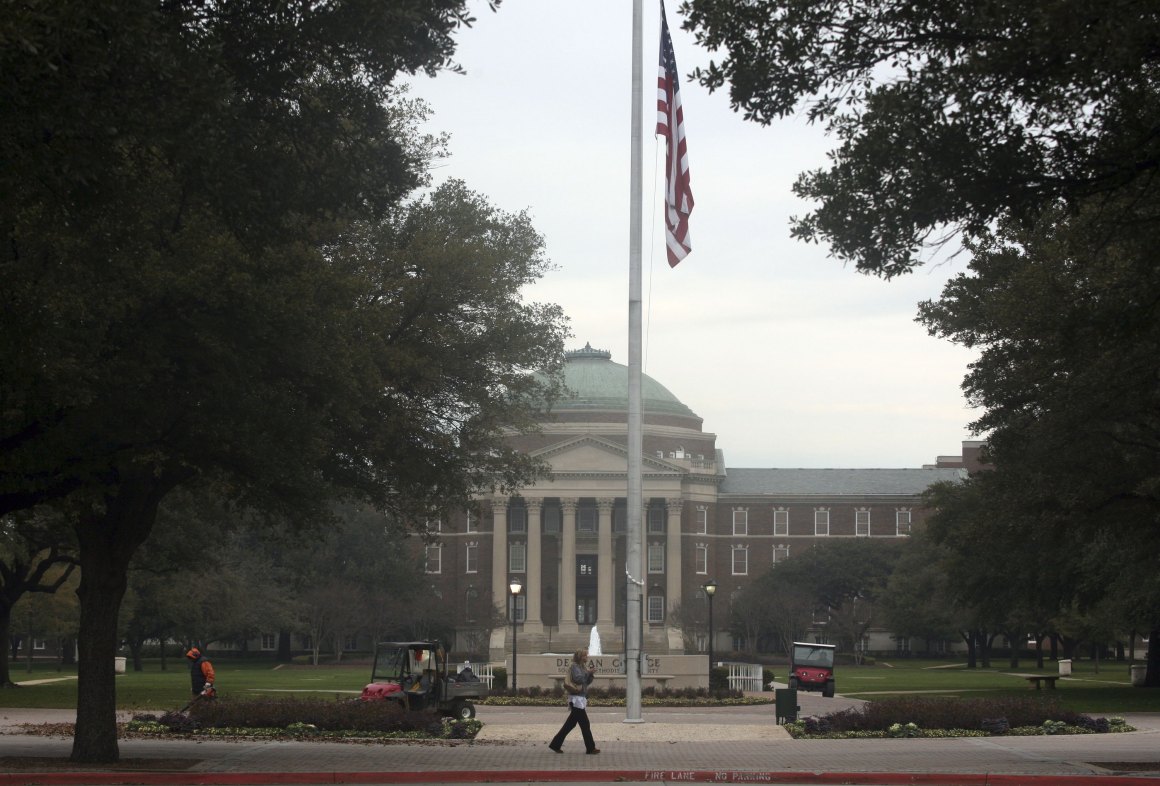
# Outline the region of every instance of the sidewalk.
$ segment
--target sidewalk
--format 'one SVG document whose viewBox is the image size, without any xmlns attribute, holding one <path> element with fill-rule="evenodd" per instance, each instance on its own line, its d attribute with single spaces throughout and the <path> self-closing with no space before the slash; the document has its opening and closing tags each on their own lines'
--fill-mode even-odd
<svg viewBox="0 0 1160 786">
<path fill-rule="evenodd" d="M 950 784 L 1075 784 L 1160 785 L 1160 714 L 1126 715 L 1137 733 L 1051 737 L 794 741 L 774 724 L 771 707 L 730 710 L 644 711 L 643 723 L 624 723 L 624 710 L 594 709 L 590 712 L 600 755 L 586 756 L 577 731 L 566 742 L 563 756 L 550 752 L 546 744 L 565 716 L 559 708 L 479 707 L 485 730 L 474 742 L 376 743 L 330 743 L 273 741 L 121 740 L 118 764 L 85 766 L 70 764 L 71 738 L 12 734 L 14 723 L 72 721 L 72 711 L 0 710 L 0 784 L 224 784 L 550 782 L 674 783 L 679 782 L 753 783 Z"/>
</svg>

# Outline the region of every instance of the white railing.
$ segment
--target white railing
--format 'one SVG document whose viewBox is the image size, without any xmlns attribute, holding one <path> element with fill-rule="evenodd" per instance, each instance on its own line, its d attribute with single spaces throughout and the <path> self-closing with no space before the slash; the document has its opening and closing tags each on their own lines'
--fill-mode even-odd
<svg viewBox="0 0 1160 786">
<path fill-rule="evenodd" d="M 492 690 L 492 682 L 495 676 L 491 663 L 473 663 L 470 661 L 464 661 L 456 671 L 456 675 L 465 668 L 469 668 L 475 672 L 480 682 L 487 683 L 487 690 Z"/>
<path fill-rule="evenodd" d="M 763 691 L 762 676 L 762 666 L 758 664 L 753 664 L 729 662 L 725 662 L 720 665 L 728 666 L 729 672 L 728 681 L 730 689 L 739 691 L 758 692 Z"/>
</svg>

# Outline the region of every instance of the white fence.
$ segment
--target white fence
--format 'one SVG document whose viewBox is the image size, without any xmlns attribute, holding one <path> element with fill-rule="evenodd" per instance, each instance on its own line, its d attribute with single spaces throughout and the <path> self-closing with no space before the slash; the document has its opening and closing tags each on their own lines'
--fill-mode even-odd
<svg viewBox="0 0 1160 786">
<path fill-rule="evenodd" d="M 462 670 L 465 667 L 470 667 L 472 671 L 480 680 L 486 684 L 489 690 L 492 688 L 494 678 L 493 665 L 489 663 L 479 663 L 465 662 L 460 665 L 458 670 Z"/>
<path fill-rule="evenodd" d="M 759 692 L 763 690 L 762 675 L 762 666 L 758 664 L 753 664 L 729 662 L 723 662 L 719 664 L 728 667 L 729 671 L 728 681 L 730 689 L 735 690 L 753 692 Z"/>
</svg>

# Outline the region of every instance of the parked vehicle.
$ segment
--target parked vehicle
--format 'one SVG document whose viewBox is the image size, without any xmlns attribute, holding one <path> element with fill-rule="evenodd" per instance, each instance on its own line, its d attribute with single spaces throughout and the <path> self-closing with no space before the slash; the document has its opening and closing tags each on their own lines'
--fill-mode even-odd
<svg viewBox="0 0 1160 786">
<path fill-rule="evenodd" d="M 395 701 L 408 710 L 434 708 L 443 714 L 464 720 L 474 718 L 476 713 L 474 701 L 488 696 L 488 686 L 467 669 L 452 673 L 449 669 L 445 649 L 436 641 L 413 641 L 409 642 L 382 642 L 376 645 L 371 680 L 363 689 L 360 699 L 366 701 Z"/>
<path fill-rule="evenodd" d="M 791 653 L 789 687 L 797 690 L 820 691 L 824 697 L 833 697 L 835 692 L 834 663 L 835 645 L 800 642 L 793 642 Z"/>
</svg>

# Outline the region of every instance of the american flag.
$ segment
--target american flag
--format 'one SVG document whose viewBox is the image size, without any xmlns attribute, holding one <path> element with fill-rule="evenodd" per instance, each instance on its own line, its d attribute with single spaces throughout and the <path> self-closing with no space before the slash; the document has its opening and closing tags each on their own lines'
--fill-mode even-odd
<svg viewBox="0 0 1160 786">
<path fill-rule="evenodd" d="M 661 28 L 657 107 L 658 112 L 656 134 L 664 136 L 666 141 L 666 239 L 668 262 L 672 268 L 691 251 L 688 222 L 694 203 L 691 191 L 683 115 L 675 57 L 665 13 L 664 0 L 661 0 Z"/>
</svg>

